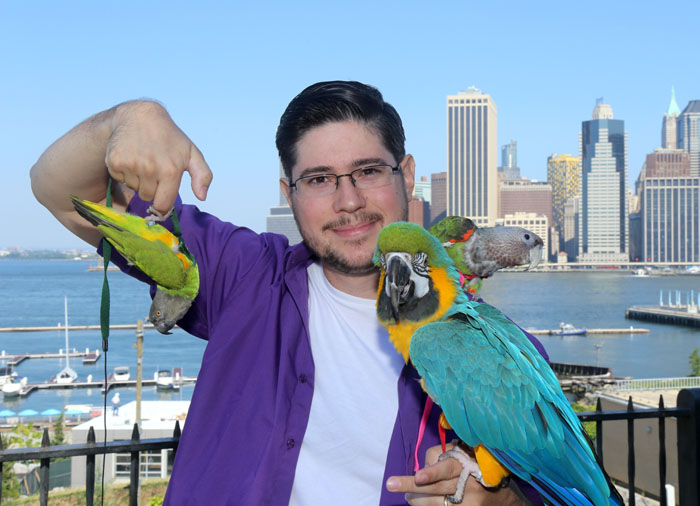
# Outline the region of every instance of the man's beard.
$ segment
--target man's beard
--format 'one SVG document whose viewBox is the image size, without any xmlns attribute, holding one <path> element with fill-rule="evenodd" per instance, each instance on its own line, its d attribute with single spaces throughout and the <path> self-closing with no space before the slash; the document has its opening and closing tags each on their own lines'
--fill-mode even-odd
<svg viewBox="0 0 700 506">
<path fill-rule="evenodd" d="M 322 261 L 323 265 L 343 274 L 355 276 L 362 276 L 378 271 L 378 267 L 373 264 L 371 255 L 367 260 L 360 263 L 353 262 L 330 244 L 320 244 L 312 239 L 310 235 L 306 232 L 297 219 L 296 212 L 294 218 L 301 235 L 306 246 Z M 350 216 L 345 216 L 323 225 L 322 232 L 345 225 L 378 222 L 382 223 L 386 220 L 383 214 L 360 211 Z M 401 220 L 408 221 L 408 203 L 404 196 L 402 204 L 402 215 Z M 367 240 L 365 239 L 349 242 L 347 246 L 348 250 L 361 247 Z"/>
</svg>

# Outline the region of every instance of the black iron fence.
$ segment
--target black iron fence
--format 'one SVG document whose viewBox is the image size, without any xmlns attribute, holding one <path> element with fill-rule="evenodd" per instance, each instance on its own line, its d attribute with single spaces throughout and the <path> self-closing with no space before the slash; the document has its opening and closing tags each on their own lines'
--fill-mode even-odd
<svg viewBox="0 0 700 506">
<path fill-rule="evenodd" d="M 660 395 L 659 408 L 635 409 L 630 396 L 627 410 L 602 411 L 599 399 L 595 412 L 579 413 L 579 420 L 586 422 L 595 422 L 597 431 L 596 450 L 601 461 L 605 463 L 603 451 L 603 421 L 627 421 L 628 471 L 629 506 L 635 506 L 635 464 L 634 421 L 641 419 L 658 419 L 659 429 L 659 453 L 658 457 L 659 483 L 658 497 L 662 506 L 667 506 L 665 492 L 667 465 L 665 418 L 675 418 L 677 422 L 677 439 L 680 506 L 695 506 L 700 504 L 700 388 L 680 390 L 675 408 L 666 408 Z M 180 437 L 180 425 L 176 422 L 173 437 L 141 440 L 136 423 L 130 441 L 115 441 L 96 444 L 94 431 L 90 427 L 86 443 L 50 447 L 48 429 L 44 430 L 42 446 L 37 448 L 0 449 L 0 462 L 15 461 L 40 460 L 40 502 L 42 506 L 48 504 L 50 459 L 78 456 L 86 456 L 86 505 L 92 506 L 95 492 L 95 455 L 127 452 L 131 454 L 130 480 L 130 505 L 136 505 L 139 480 L 139 464 L 140 452 L 167 449 L 177 450 Z M 2 470 L 0 465 L 0 480 Z"/>
</svg>

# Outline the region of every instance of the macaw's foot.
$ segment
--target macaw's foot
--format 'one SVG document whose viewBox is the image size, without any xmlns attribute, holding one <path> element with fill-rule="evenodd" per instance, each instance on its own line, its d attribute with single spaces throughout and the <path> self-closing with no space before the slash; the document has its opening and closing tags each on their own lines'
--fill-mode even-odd
<svg viewBox="0 0 700 506">
<path fill-rule="evenodd" d="M 164 221 L 170 217 L 174 211 L 174 207 L 165 213 L 158 212 L 152 205 L 147 208 L 148 215 L 144 218 L 146 222 L 152 223 L 155 222 L 160 222 Z"/>
<path fill-rule="evenodd" d="M 439 456 L 439 462 L 448 458 L 453 458 L 462 464 L 463 468 L 458 480 L 456 493 L 453 495 L 448 495 L 447 498 L 452 504 L 457 504 L 462 502 L 467 481 L 470 475 L 474 476 L 479 482 L 483 484 L 482 479 L 482 475 L 478 465 L 477 461 L 458 445 Z"/>
</svg>

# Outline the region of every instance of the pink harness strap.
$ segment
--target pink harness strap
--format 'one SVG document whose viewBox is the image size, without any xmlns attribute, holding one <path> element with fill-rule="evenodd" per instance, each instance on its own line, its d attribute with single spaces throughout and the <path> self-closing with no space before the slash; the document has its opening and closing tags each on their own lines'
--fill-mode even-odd
<svg viewBox="0 0 700 506">
<path fill-rule="evenodd" d="M 432 410 L 433 402 L 429 395 L 428 397 L 427 395 L 423 413 L 421 419 L 415 448 L 414 459 L 414 473 L 420 469 L 418 453 L 424 434 L 425 430 L 431 410 Z"/>
</svg>

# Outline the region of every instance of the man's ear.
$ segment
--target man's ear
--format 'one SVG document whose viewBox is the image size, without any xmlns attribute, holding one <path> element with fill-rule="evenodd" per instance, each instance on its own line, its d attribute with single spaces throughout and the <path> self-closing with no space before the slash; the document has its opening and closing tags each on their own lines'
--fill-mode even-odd
<svg viewBox="0 0 700 506">
<path fill-rule="evenodd" d="M 291 200 L 291 191 L 292 191 L 289 185 L 289 180 L 286 178 L 280 178 L 280 188 L 281 190 L 284 194 L 286 199 L 289 206 L 290 207 L 292 207 Z"/>
<path fill-rule="evenodd" d="M 401 168 L 407 195 L 407 199 L 410 201 L 412 198 L 414 188 L 415 180 L 415 162 L 414 158 L 411 154 L 407 154 L 401 162 L 400 165 Z"/>
</svg>

